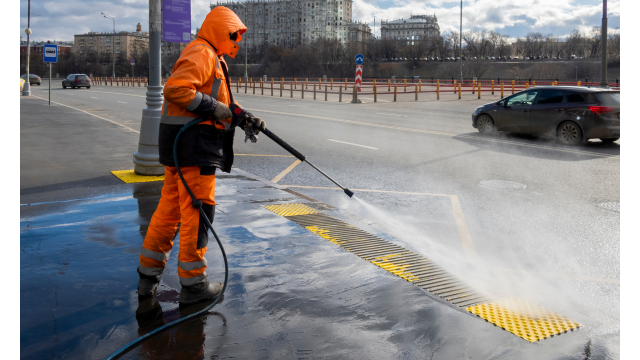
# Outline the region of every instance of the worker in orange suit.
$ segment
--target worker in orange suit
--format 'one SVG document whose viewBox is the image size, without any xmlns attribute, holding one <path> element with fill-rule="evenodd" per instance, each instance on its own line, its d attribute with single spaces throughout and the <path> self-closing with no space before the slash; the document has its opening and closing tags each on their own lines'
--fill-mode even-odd
<svg viewBox="0 0 640 360">
<path fill-rule="evenodd" d="M 202 207 L 209 220 L 213 221 L 215 204 L 214 197 L 216 168 L 229 173 L 233 162 L 233 142 L 235 128 L 239 126 L 245 131 L 246 137 L 255 142 L 258 132 L 265 129 L 264 121 L 248 113 L 253 123 L 246 120 L 233 120 L 229 106 L 234 102 L 229 82 L 228 68 L 223 58 L 225 54 L 233 58 L 237 55 L 242 35 L 247 29 L 234 12 L 224 6 L 218 6 L 207 15 L 196 39 L 187 46 L 174 66 L 171 75 L 164 88 L 164 98 L 159 133 L 159 162 L 165 166 L 164 184 L 159 204 L 152 218 L 140 254 L 138 294 L 141 298 L 154 295 L 173 246 L 173 241 L 178 232 L 180 236 L 178 270 L 181 287 L 179 304 L 189 304 L 216 298 L 222 289 L 221 282 L 210 283 L 206 273 L 207 261 L 205 257 L 208 241 L 207 229 L 198 209 L 192 205 L 192 201 L 178 175 L 173 158 L 173 148 L 175 137 L 183 125 L 196 118 L 209 119 L 190 128 L 181 135 L 178 153 L 180 168 L 186 181 L 196 198 L 202 202 Z"/>
</svg>

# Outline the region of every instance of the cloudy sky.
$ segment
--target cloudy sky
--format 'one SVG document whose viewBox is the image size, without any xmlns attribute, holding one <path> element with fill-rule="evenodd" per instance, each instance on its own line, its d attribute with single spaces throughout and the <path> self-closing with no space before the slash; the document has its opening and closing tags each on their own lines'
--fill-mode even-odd
<svg viewBox="0 0 640 360">
<path fill-rule="evenodd" d="M 602 0 L 463 0 L 463 31 L 470 28 L 492 30 L 515 37 L 522 36 L 531 31 L 561 35 L 569 34 L 573 29 L 585 31 L 601 24 Z M 143 30 L 148 32 L 148 0 L 61 0 L 55 1 L 31 0 L 31 19 L 32 39 L 37 41 L 46 40 L 73 40 L 73 35 L 90 31 L 111 32 L 113 26 L 111 20 L 103 18 L 100 13 L 104 12 L 116 16 L 116 31 L 134 31 L 137 23 L 141 23 Z M 391 20 L 408 17 L 412 14 L 436 14 L 442 32 L 459 28 L 460 0 L 354 0 L 353 19 L 369 23 L 373 28 L 374 16 L 376 23 L 376 35 L 379 36 L 380 19 Z M 209 10 L 209 0 L 192 0 L 192 29 L 198 28 Z M 609 29 L 620 28 L 620 0 L 608 0 Z M 25 39 L 24 30 L 27 26 L 27 0 L 20 0 L 20 29 L 16 29 Z"/>
</svg>

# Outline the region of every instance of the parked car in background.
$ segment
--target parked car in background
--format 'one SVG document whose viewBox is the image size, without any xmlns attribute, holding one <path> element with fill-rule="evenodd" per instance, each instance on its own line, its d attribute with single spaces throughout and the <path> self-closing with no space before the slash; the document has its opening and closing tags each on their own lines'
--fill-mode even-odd
<svg viewBox="0 0 640 360">
<path fill-rule="evenodd" d="M 620 91 L 592 88 L 569 86 L 540 86 L 519 92 L 495 102 L 489 103 L 477 108 L 472 116 L 472 126 L 482 134 L 491 134 L 501 131 L 527 134 L 550 135 L 555 137 L 562 143 L 568 145 L 576 145 L 583 144 L 590 139 L 597 138 L 604 142 L 612 142 L 620 139 Z"/>
<path fill-rule="evenodd" d="M 65 88 L 69 87 L 73 89 L 77 87 L 85 87 L 89 89 L 91 85 L 91 79 L 85 74 L 71 74 L 62 81 L 62 87 Z"/>
<path fill-rule="evenodd" d="M 36 84 L 37 85 L 41 85 L 41 78 L 37 75 L 33 74 L 29 74 L 29 84 L 32 85 Z M 23 79 L 24 79 L 26 83 L 26 74 L 24 74 L 20 77 Z"/>
<path fill-rule="evenodd" d="M 25 82 L 25 80 L 21 78 L 20 81 L 20 89 L 21 93 L 23 91 L 23 87 Z"/>
</svg>

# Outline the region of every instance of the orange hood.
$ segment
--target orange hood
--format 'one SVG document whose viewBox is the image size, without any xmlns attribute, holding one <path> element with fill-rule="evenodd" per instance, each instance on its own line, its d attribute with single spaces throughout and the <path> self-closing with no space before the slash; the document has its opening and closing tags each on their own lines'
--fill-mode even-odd
<svg viewBox="0 0 640 360">
<path fill-rule="evenodd" d="M 198 37 L 207 41 L 217 49 L 219 54 L 225 54 L 233 58 L 237 55 L 239 48 L 238 44 L 242 39 L 242 34 L 248 29 L 233 11 L 223 6 L 218 6 L 209 12 L 204 21 L 201 28 L 198 33 Z M 230 38 L 230 33 L 238 32 L 237 42 L 233 42 Z"/>
</svg>

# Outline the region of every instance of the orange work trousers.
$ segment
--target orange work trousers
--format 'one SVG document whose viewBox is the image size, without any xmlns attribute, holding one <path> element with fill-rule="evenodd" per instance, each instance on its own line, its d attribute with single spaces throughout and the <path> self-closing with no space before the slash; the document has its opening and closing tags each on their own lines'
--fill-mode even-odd
<svg viewBox="0 0 640 360">
<path fill-rule="evenodd" d="M 159 280 L 164 270 L 172 248 L 174 239 L 178 232 L 178 225 L 180 238 L 178 260 L 178 273 L 181 285 L 186 286 L 192 286 L 205 281 L 206 275 L 207 262 L 204 256 L 207 250 L 208 232 L 199 210 L 192 205 L 192 200 L 181 181 L 175 167 L 165 167 L 164 183 L 159 204 L 153 216 L 139 256 L 140 263 L 138 271 L 142 276 L 153 277 Z M 195 197 L 203 202 L 203 209 L 210 221 L 213 221 L 215 203 L 214 199 L 215 183 L 215 167 L 188 166 L 180 168 L 184 177 Z"/>
</svg>

